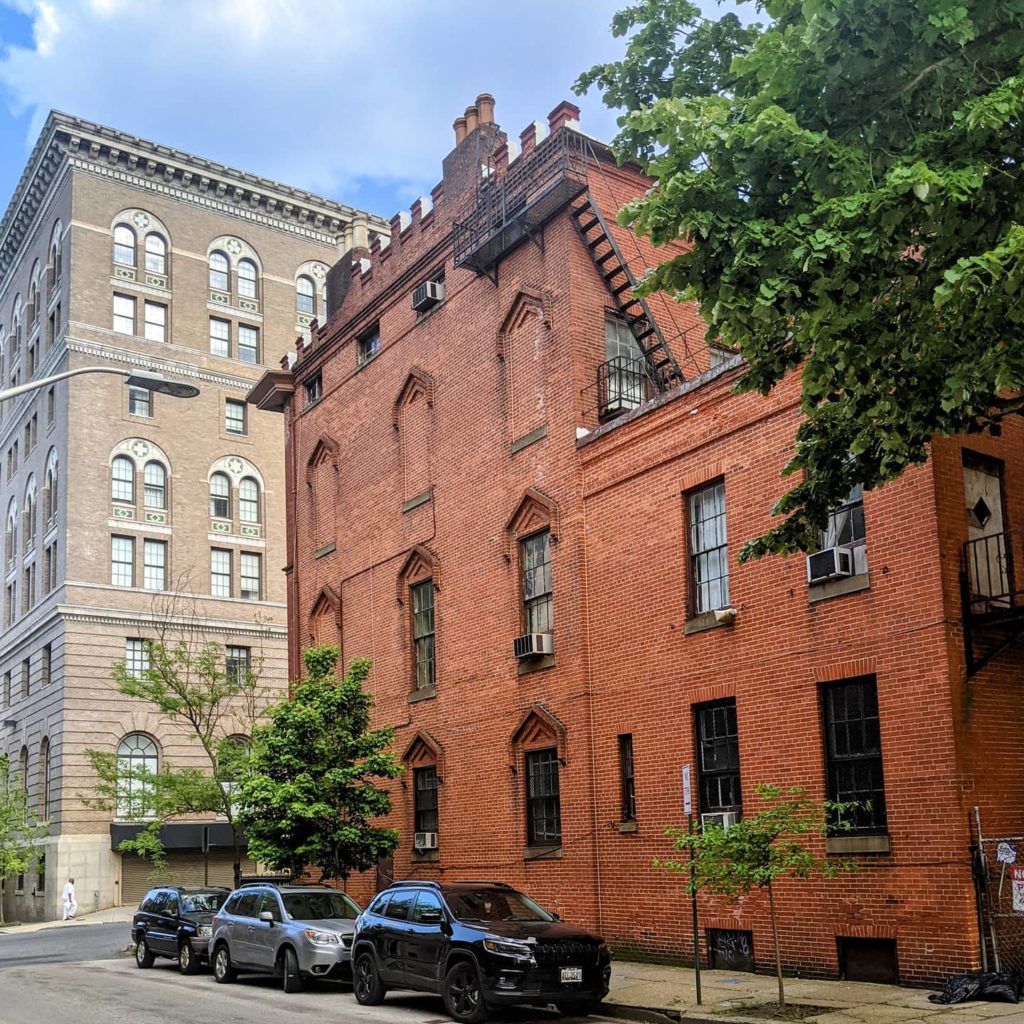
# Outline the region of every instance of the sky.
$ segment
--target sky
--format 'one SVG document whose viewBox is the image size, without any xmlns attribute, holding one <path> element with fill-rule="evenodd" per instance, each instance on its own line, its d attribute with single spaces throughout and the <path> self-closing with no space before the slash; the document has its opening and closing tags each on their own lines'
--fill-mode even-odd
<svg viewBox="0 0 1024 1024">
<path fill-rule="evenodd" d="M 627 0 L 348 0 L 0 0 L 0 212 L 6 205 L 51 107 L 213 160 L 309 190 L 389 218 L 428 191 L 440 178 L 442 158 L 453 146 L 452 121 L 484 91 L 496 97 L 495 118 L 514 139 L 532 120 L 543 119 L 563 99 L 572 99 L 582 107 L 581 126 L 589 135 L 609 139 L 615 134 L 615 112 L 606 109 L 595 91 L 577 100 L 570 87 L 582 69 L 623 55 L 624 41 L 610 36 L 611 17 Z M 700 0 L 708 13 L 717 11 L 716 0 Z"/>
</svg>

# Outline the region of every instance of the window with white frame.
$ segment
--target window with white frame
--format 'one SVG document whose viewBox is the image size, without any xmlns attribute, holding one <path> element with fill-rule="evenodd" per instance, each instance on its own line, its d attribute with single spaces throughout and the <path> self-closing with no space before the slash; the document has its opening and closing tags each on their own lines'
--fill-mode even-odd
<svg viewBox="0 0 1024 1024">
<path fill-rule="evenodd" d="M 136 237 L 134 231 L 125 224 L 117 224 L 114 229 L 114 242 L 113 259 L 115 263 L 126 266 L 134 267 L 136 262 Z"/>
<path fill-rule="evenodd" d="M 157 509 L 167 509 L 167 474 L 164 465 L 157 461 L 148 461 L 144 469 L 144 503 L 146 507 Z"/>
<path fill-rule="evenodd" d="M 166 328 L 167 307 L 163 304 L 147 301 L 144 304 L 144 335 L 147 340 L 159 342 L 165 342 L 167 337 Z"/>
<path fill-rule="evenodd" d="M 255 263 L 248 259 L 243 259 L 238 262 L 237 273 L 237 292 L 239 297 L 252 298 L 257 298 L 257 269 Z"/>
<path fill-rule="evenodd" d="M 691 613 L 696 615 L 727 607 L 730 600 L 724 481 L 719 481 L 688 494 L 690 553 Z"/>
<path fill-rule="evenodd" d="M 236 686 L 242 686 L 246 684 L 251 668 L 251 652 L 249 647 L 228 645 L 225 648 L 225 672 L 228 682 Z"/>
<path fill-rule="evenodd" d="M 125 655 L 125 671 L 134 678 L 140 679 L 150 668 L 149 648 L 146 641 L 141 638 L 126 638 Z"/>
<path fill-rule="evenodd" d="M 298 314 L 315 315 L 315 287 L 311 278 L 304 275 L 298 278 L 296 284 L 296 307 Z"/>
<path fill-rule="evenodd" d="M 240 555 L 240 595 L 242 599 L 257 601 L 261 599 L 261 555 L 243 551 Z"/>
<path fill-rule="evenodd" d="M 225 429 L 228 434 L 246 435 L 246 406 L 244 402 L 227 399 L 225 405 Z"/>
<path fill-rule="evenodd" d="M 209 257 L 209 285 L 211 289 L 226 292 L 230 290 L 229 276 L 230 272 L 230 264 L 225 254 L 215 250 Z"/>
<path fill-rule="evenodd" d="M 855 548 L 866 544 L 866 535 L 863 505 L 863 488 L 859 483 L 851 491 L 844 502 L 830 513 L 826 529 L 821 531 L 820 540 L 822 550 L 836 547 Z"/>
<path fill-rule="evenodd" d="M 111 539 L 111 585 L 131 588 L 134 584 L 133 572 L 134 568 L 134 538 L 114 535 Z"/>
<path fill-rule="evenodd" d="M 114 502 L 134 503 L 134 464 L 128 456 L 118 456 L 113 459 L 111 466 L 111 497 Z"/>
<path fill-rule="evenodd" d="M 227 357 L 230 353 L 230 322 L 222 319 L 211 317 L 209 329 L 210 352 L 215 355 Z"/>
<path fill-rule="evenodd" d="M 135 335 L 136 300 L 132 297 L 116 294 L 113 297 L 113 331 L 129 335 Z"/>
<path fill-rule="evenodd" d="M 243 362 L 255 364 L 259 362 L 259 329 L 248 325 L 238 324 L 238 359 Z"/>
<path fill-rule="evenodd" d="M 231 597 L 231 551 L 223 549 L 211 549 L 211 595 L 219 597 Z"/>
<path fill-rule="evenodd" d="M 158 234 L 151 233 L 146 236 L 145 243 L 145 268 L 149 272 L 161 275 L 166 274 L 167 264 L 167 245 L 163 237 Z"/>
<path fill-rule="evenodd" d="M 163 541 L 152 540 L 147 538 L 144 542 L 144 587 L 148 590 L 164 590 L 166 583 L 166 564 L 167 544 Z"/>
<path fill-rule="evenodd" d="M 126 736 L 119 744 L 117 750 L 118 775 L 115 808 L 116 817 L 122 819 L 144 819 L 153 815 L 153 796 L 154 786 L 152 778 L 158 771 L 158 752 L 155 742 L 146 734 L 137 733 Z"/>
<path fill-rule="evenodd" d="M 129 412 L 132 415 L 148 418 L 152 418 L 152 392 L 145 388 L 130 387 L 128 392 Z"/>
<path fill-rule="evenodd" d="M 210 517 L 226 519 L 230 517 L 230 500 L 231 486 L 230 481 L 226 474 L 217 472 L 210 477 L 209 489 L 210 497 Z"/>
<path fill-rule="evenodd" d="M 239 522 L 254 524 L 260 522 L 260 499 L 259 486 L 256 480 L 251 477 L 245 477 L 240 481 L 238 494 L 239 508 Z"/>
</svg>

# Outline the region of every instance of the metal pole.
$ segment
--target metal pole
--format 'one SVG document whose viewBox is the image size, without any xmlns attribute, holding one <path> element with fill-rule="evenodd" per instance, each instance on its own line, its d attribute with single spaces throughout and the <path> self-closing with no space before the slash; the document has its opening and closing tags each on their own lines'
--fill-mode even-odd
<svg viewBox="0 0 1024 1024">
<path fill-rule="evenodd" d="M 990 925 L 989 930 L 992 943 L 993 960 L 995 972 L 1000 973 L 1000 962 L 997 939 L 993 921 L 991 919 L 992 908 L 990 887 L 988 883 L 988 875 L 981 824 L 979 807 L 975 805 L 974 810 L 978 835 L 979 851 L 982 868 L 986 883 L 986 897 L 990 912 Z M 981 937 L 984 945 L 984 930 Z"/>
<path fill-rule="evenodd" d="M 698 1006 L 702 1005 L 701 974 L 701 967 L 699 943 L 698 906 L 696 888 L 694 883 L 695 877 L 694 861 L 695 857 L 694 849 L 691 843 L 689 850 L 689 873 L 691 897 L 694 961 L 696 1000 Z M 688 831 L 691 838 L 693 834 L 693 814 L 688 813 Z"/>
</svg>

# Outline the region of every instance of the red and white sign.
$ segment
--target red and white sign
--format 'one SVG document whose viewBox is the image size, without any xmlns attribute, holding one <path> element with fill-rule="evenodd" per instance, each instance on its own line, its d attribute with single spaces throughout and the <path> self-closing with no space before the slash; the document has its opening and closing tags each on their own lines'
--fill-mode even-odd
<svg viewBox="0 0 1024 1024">
<path fill-rule="evenodd" d="M 1024 913 L 1024 865 L 1015 865 L 1010 868 L 1010 876 L 1012 891 L 1012 907 L 1014 911 Z"/>
</svg>

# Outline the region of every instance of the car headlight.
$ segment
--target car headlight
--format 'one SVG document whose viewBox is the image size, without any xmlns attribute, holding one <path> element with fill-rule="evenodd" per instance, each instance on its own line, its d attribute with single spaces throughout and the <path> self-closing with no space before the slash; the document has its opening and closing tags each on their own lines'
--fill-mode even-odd
<svg viewBox="0 0 1024 1024">
<path fill-rule="evenodd" d="M 198 936 L 202 938 L 208 938 L 212 937 L 212 926 L 198 926 Z"/>
<path fill-rule="evenodd" d="M 340 943 L 340 937 L 334 933 L 321 931 L 313 929 L 306 929 L 304 932 L 305 937 L 312 943 L 318 945 L 336 945 Z"/>
<path fill-rule="evenodd" d="M 533 948 L 527 944 L 499 938 L 489 938 L 484 939 L 484 947 L 490 952 L 506 956 L 511 956 L 529 960 L 533 960 Z"/>
</svg>

